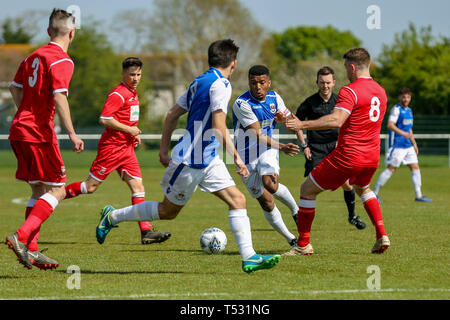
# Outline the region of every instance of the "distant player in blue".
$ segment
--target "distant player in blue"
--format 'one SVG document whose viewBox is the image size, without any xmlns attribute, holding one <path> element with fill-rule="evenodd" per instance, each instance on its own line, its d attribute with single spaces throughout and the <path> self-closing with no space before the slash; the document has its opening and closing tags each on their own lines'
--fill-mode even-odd
<svg viewBox="0 0 450 320">
<path fill-rule="evenodd" d="M 231 39 L 214 41 L 208 49 L 208 62 L 210 67 L 206 72 L 195 79 L 173 107 L 168 112 L 163 129 L 159 155 L 161 163 L 167 168 L 161 182 L 165 195 L 163 202 L 149 201 L 117 210 L 110 206 L 104 207 L 101 212 L 102 216 L 96 230 L 97 241 L 103 243 L 109 231 L 118 223 L 124 221 L 152 221 L 162 219 L 174 219 L 191 197 L 197 188 L 213 194 L 226 203 L 229 209 L 228 214 L 229 226 L 233 233 L 242 258 L 242 268 L 244 272 L 249 273 L 262 269 L 273 268 L 280 260 L 280 255 L 261 256 L 253 250 L 250 221 L 247 215 L 245 196 L 236 186 L 224 162 L 219 156 L 219 149 L 222 145 L 233 158 L 238 174 L 244 177 L 249 176 L 249 171 L 234 147 L 226 125 L 226 118 L 232 91 L 229 79 L 237 64 L 237 54 L 239 49 Z M 184 134 L 172 151 L 172 158 L 169 157 L 169 152 L 171 137 L 180 117 L 187 113 L 188 117 L 187 127 Z"/>
<path fill-rule="evenodd" d="M 402 163 L 408 166 L 411 171 L 411 179 L 414 187 L 415 195 L 415 201 L 422 202 L 430 202 L 433 200 L 422 195 L 421 188 L 421 175 L 417 156 L 419 152 L 413 133 L 413 115 L 412 111 L 408 106 L 411 100 L 411 91 L 407 88 L 403 88 L 400 93 L 400 103 L 396 104 L 391 110 L 388 120 L 389 138 L 389 149 L 386 158 L 387 167 L 379 176 L 373 191 L 378 195 L 380 188 L 385 185 L 395 171 Z"/>
<path fill-rule="evenodd" d="M 297 245 L 297 239 L 288 229 L 284 223 L 281 214 L 274 201 L 274 197 L 287 205 L 293 217 L 298 213 L 298 207 L 296 202 L 286 186 L 279 183 L 279 175 L 280 171 L 278 150 L 280 150 L 291 157 L 300 151 L 298 146 L 292 143 L 284 144 L 272 138 L 276 123 L 274 118 L 277 111 L 282 112 L 285 116 L 289 116 L 290 112 L 286 107 L 281 97 L 275 91 L 269 91 L 271 84 L 270 73 L 267 67 L 260 65 L 256 65 L 249 69 L 248 77 L 250 90 L 238 97 L 233 105 L 233 117 L 235 146 L 246 165 L 250 173 L 248 177 L 241 177 L 251 196 L 257 199 L 264 213 L 266 219 L 272 227 L 282 235 L 292 247 Z"/>
</svg>

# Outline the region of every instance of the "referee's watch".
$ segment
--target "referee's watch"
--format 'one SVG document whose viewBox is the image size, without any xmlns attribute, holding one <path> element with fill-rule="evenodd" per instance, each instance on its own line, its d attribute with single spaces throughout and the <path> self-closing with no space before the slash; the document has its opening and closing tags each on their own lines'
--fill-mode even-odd
<svg viewBox="0 0 450 320">
<path fill-rule="evenodd" d="M 301 143 L 300 146 L 303 150 L 304 149 L 309 146 L 308 145 L 307 143 Z"/>
</svg>

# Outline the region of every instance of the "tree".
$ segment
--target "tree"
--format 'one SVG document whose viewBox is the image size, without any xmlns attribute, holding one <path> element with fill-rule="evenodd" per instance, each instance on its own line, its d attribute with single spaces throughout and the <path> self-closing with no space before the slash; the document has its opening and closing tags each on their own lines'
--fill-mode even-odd
<svg viewBox="0 0 450 320">
<path fill-rule="evenodd" d="M 1 34 L 2 42 L 6 43 L 10 43 L 29 44 L 32 38 L 32 35 L 26 31 L 26 29 L 23 23 L 25 21 L 21 18 L 16 18 L 14 19 L 10 18 L 6 18 L 1 25 L 2 30 Z"/>
<path fill-rule="evenodd" d="M 329 57 L 336 60 L 342 59 L 342 55 L 350 48 L 361 46 L 361 41 L 357 38 L 349 31 L 340 31 L 331 26 L 322 27 L 310 26 L 298 26 L 300 27 L 289 28 L 281 33 L 276 33 L 272 34 L 271 40 L 268 44 L 273 46 L 272 51 L 276 53 L 281 59 L 291 63 L 301 61 Z"/>
<path fill-rule="evenodd" d="M 379 65 L 373 70 L 373 74 L 386 90 L 391 105 L 397 103 L 399 90 L 403 87 L 409 87 L 413 93 L 411 105 L 416 114 L 435 114 L 450 115 L 450 38 L 442 36 L 437 39 L 431 34 L 431 26 L 423 27 L 418 30 L 411 22 L 409 28 L 401 33 L 395 35 L 394 43 L 390 45 L 385 45 L 378 59 Z"/>
<path fill-rule="evenodd" d="M 207 1 L 201 0 L 155 0 L 154 5 L 154 11 L 148 23 L 151 32 L 148 47 L 152 52 L 167 52 L 183 54 L 189 66 L 190 74 L 182 75 L 186 79 L 190 79 L 204 71 L 204 62 L 197 56 L 206 54 L 208 46 L 213 41 L 224 38 L 232 38 L 240 48 L 239 58 L 243 63 L 242 67 L 245 68 L 258 58 L 260 45 L 264 35 L 262 27 L 254 20 L 249 10 L 237 0 L 211 0 Z"/>
</svg>

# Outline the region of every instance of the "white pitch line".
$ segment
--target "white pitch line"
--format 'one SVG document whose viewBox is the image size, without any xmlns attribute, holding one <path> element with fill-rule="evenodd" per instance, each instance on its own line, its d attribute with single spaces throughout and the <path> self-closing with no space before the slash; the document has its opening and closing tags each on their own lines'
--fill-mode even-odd
<svg viewBox="0 0 450 320">
<path fill-rule="evenodd" d="M 441 292 L 450 292 L 450 289 L 446 288 L 420 288 L 416 289 L 396 288 L 387 288 L 385 289 L 374 290 L 368 289 L 354 289 L 332 290 L 300 290 L 262 292 L 242 292 L 238 294 L 234 293 L 221 292 L 201 293 L 153 293 L 143 294 L 121 295 L 102 295 L 80 296 L 68 296 L 60 297 L 56 296 L 46 297 L 18 298 L 0 298 L 0 300 L 59 300 L 64 299 L 83 300 L 114 299 L 136 299 L 153 298 L 157 297 L 162 298 L 187 297 L 218 296 L 224 297 L 229 296 L 250 296 L 262 294 L 279 294 L 300 295 L 304 294 L 311 295 L 336 294 L 363 293 L 372 293 L 376 294 L 383 293 L 393 293 L 397 292 L 418 293 Z"/>
</svg>

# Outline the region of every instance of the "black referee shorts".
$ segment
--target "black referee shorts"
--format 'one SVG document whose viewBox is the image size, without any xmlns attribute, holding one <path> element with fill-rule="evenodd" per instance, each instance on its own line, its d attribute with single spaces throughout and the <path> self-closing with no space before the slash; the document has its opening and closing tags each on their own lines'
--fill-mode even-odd
<svg viewBox="0 0 450 320">
<path fill-rule="evenodd" d="M 304 177 L 307 177 L 314 168 L 316 166 L 336 147 L 336 142 L 330 142 L 332 143 L 320 144 L 308 143 L 308 145 L 311 151 L 312 155 L 311 159 L 310 160 L 306 159 L 305 166 L 305 170 Z"/>
</svg>

